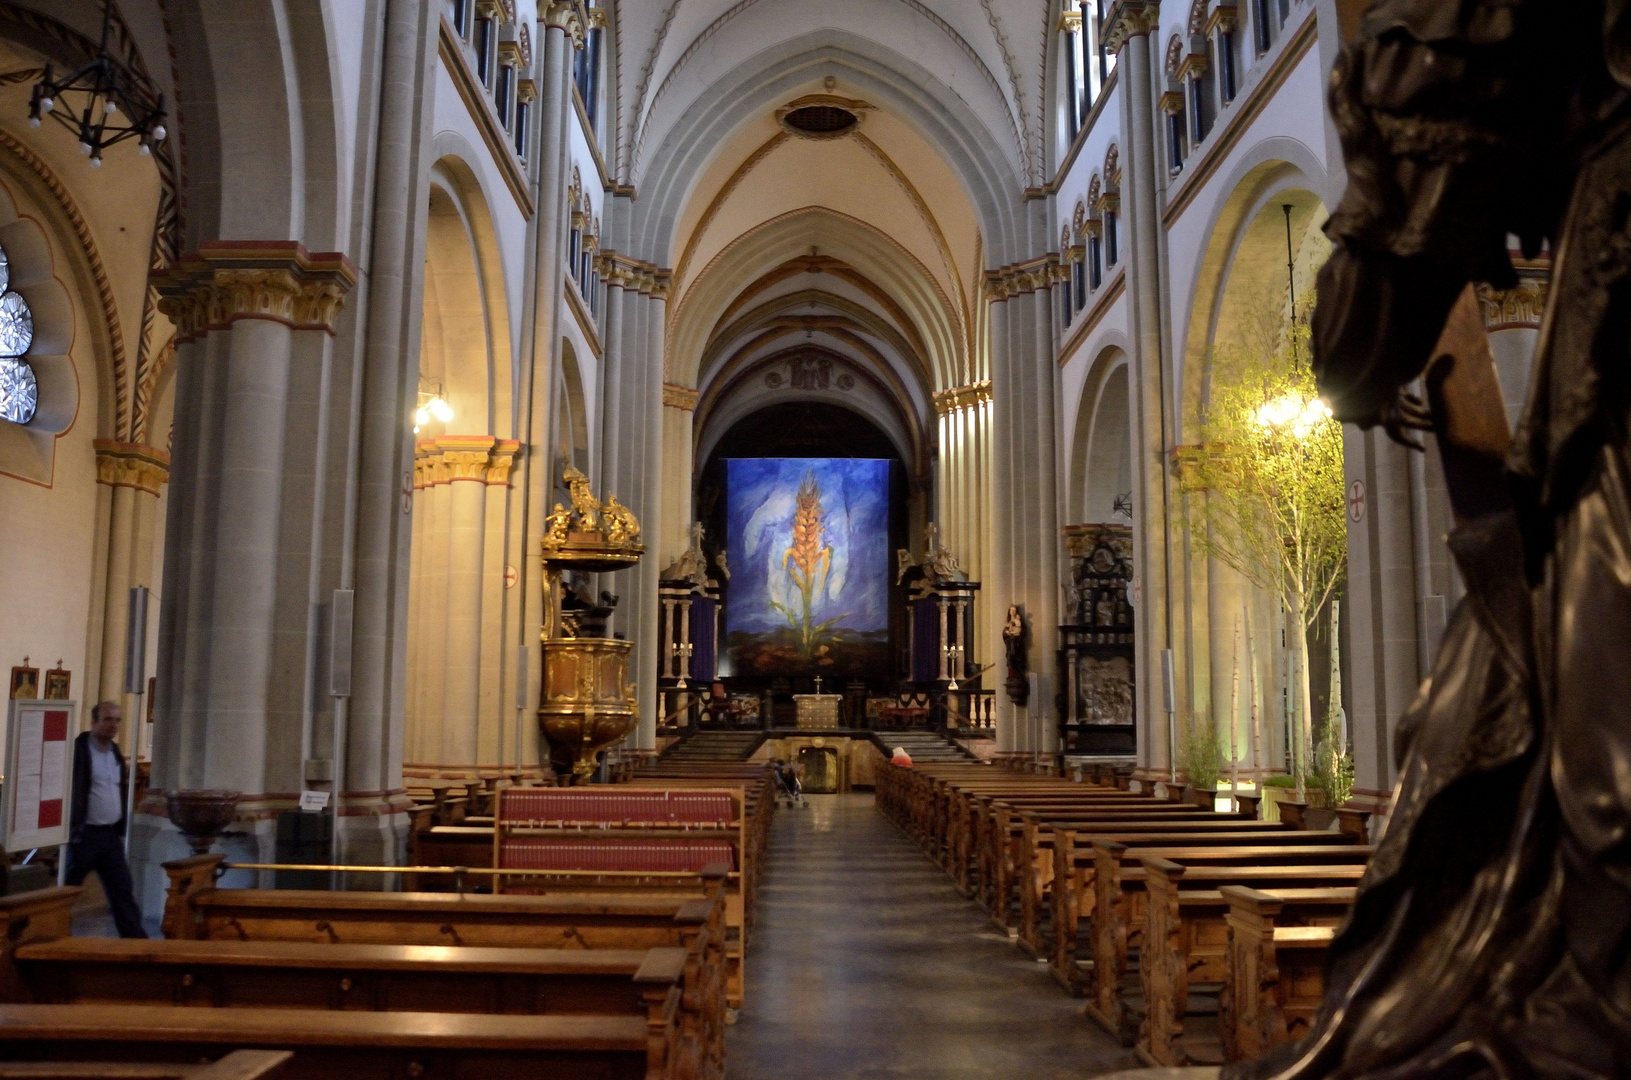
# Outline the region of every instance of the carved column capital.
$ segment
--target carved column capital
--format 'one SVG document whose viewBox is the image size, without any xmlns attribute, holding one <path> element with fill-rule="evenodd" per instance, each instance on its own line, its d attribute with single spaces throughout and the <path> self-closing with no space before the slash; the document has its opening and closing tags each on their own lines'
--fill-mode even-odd
<svg viewBox="0 0 1631 1080">
<path fill-rule="evenodd" d="M 1158 0 L 1117 0 L 1105 20 L 1105 44 L 1113 52 L 1118 52 L 1129 39 L 1154 33 L 1159 29 L 1160 13 Z"/>
<path fill-rule="evenodd" d="M 521 450 L 520 440 L 496 440 L 488 462 L 484 479 L 489 486 L 507 486 L 514 463 Z"/>
<path fill-rule="evenodd" d="M 603 250 L 595 259 L 596 270 L 607 284 L 645 295 L 661 298 L 667 298 L 671 282 L 672 270 L 610 250 Z"/>
<path fill-rule="evenodd" d="M 486 482 L 488 464 L 497 440 L 490 436 L 467 436 L 445 435 L 435 439 L 434 443 L 441 456 L 444 475 L 447 482 L 467 481 Z"/>
<path fill-rule="evenodd" d="M 442 469 L 442 457 L 434 439 L 418 441 L 415 448 L 414 477 L 414 489 L 419 490 L 429 488 L 446 482 Z"/>
<path fill-rule="evenodd" d="M 332 334 L 347 293 L 357 280 L 356 270 L 342 253 L 310 253 L 296 241 L 245 242 L 217 241 L 205 243 L 150 280 L 161 296 L 159 307 L 177 327 L 177 339 L 183 343 L 247 317 L 280 322 L 294 329 L 318 329 Z"/>
<path fill-rule="evenodd" d="M 168 453 L 151 446 L 106 439 L 95 439 L 93 443 L 95 454 L 98 483 L 114 487 L 130 487 L 156 496 L 168 478 L 170 461 Z"/>
<path fill-rule="evenodd" d="M 1021 263 L 985 272 L 985 283 L 988 296 L 996 302 L 1015 296 L 1050 288 L 1053 281 L 1054 269 L 1059 263 L 1059 255 L 1052 253 Z"/>
<path fill-rule="evenodd" d="M 1476 290 L 1486 329 L 1490 331 L 1517 328 L 1539 328 L 1549 295 L 1549 272 L 1544 269 L 1531 270 L 1520 267 L 1518 285 L 1511 289 L 1497 290 L 1483 283 L 1477 285 Z"/>
<path fill-rule="evenodd" d="M 582 48 L 585 44 L 591 17 L 583 0 L 553 0 L 546 4 L 540 4 L 539 18 L 548 29 L 559 29 L 569 35 L 575 48 Z"/>
</svg>

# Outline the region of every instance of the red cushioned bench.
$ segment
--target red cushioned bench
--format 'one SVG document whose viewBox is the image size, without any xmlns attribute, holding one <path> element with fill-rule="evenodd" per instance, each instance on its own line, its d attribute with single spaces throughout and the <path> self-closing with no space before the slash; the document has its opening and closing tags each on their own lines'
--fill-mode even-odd
<svg viewBox="0 0 1631 1080">
<path fill-rule="evenodd" d="M 494 878 L 494 891 L 513 894 L 572 888 L 575 884 L 649 886 L 699 884 L 703 869 L 723 865 L 730 871 L 724 890 L 728 992 L 733 1008 L 742 1001 L 742 962 L 746 940 L 743 872 L 751 855 L 742 789 L 635 789 L 619 785 L 598 789 L 507 788 L 499 793 L 493 828 L 493 868 L 519 872 Z"/>
</svg>

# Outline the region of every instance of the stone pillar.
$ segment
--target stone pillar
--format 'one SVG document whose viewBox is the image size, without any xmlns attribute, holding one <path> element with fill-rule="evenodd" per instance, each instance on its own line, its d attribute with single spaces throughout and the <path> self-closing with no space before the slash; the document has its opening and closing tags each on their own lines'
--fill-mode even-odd
<svg viewBox="0 0 1631 1080">
<path fill-rule="evenodd" d="M 665 382 L 662 389 L 662 511 L 663 529 L 660 540 L 652 550 L 659 567 L 667 567 L 689 547 L 689 527 L 694 518 L 693 496 L 695 479 L 693 419 L 698 396 L 696 389 Z M 710 572 L 717 576 L 717 568 L 710 566 Z"/>
<path fill-rule="evenodd" d="M 986 582 L 990 574 L 992 513 L 986 502 L 991 450 L 992 383 L 986 379 L 935 393 L 933 401 L 938 420 L 938 456 L 936 462 L 934 517 L 948 546 L 973 581 Z M 988 633 L 994 609 L 999 618 L 1006 608 L 989 584 L 982 593 L 982 619 L 969 626 L 966 660 L 971 664 L 1000 661 L 1002 654 L 1000 634 L 993 639 Z M 1000 662 L 986 676 L 985 687 L 1000 687 L 1004 677 Z"/>
<path fill-rule="evenodd" d="M 1117 52 L 1123 112 L 1120 191 L 1127 211 L 1125 254 L 1128 259 L 1127 290 L 1131 318 L 1132 428 L 1134 496 L 1135 600 L 1138 742 L 1141 777 L 1165 780 L 1174 761 L 1163 691 L 1162 651 L 1175 647 L 1170 574 L 1169 468 L 1172 435 L 1168 421 L 1167 380 L 1162 347 L 1156 137 L 1157 129 L 1152 86 L 1151 34 L 1159 29 L 1159 5 L 1147 0 L 1119 0 L 1109 17 L 1105 43 Z"/>
<path fill-rule="evenodd" d="M 297 675 L 304 643 L 292 630 L 305 626 L 304 602 L 282 607 L 285 529 L 298 501 L 285 496 L 285 476 L 292 473 L 285 429 L 295 407 L 288 396 L 293 363 L 320 362 L 356 271 L 342 254 L 309 254 L 297 242 L 211 242 L 181 259 L 158 281 L 163 309 L 177 325 L 176 468 L 173 472 L 165 562 L 166 589 L 161 602 L 153 786 L 133 828 L 132 850 L 149 899 L 159 874 L 154 863 L 173 854 L 173 843 L 161 839 L 164 791 L 214 786 L 243 792 L 240 815 L 254 830 L 240 857 L 271 857 L 275 813 L 291 805 L 301 783 L 301 682 Z"/>
<path fill-rule="evenodd" d="M 1053 704 L 1057 678 L 1058 599 L 1060 574 L 1057 511 L 1055 381 L 1050 280 L 1056 256 L 1045 256 L 987 274 L 987 293 L 992 297 L 994 489 L 1006 492 L 1003 504 L 994 508 L 999 530 L 994 550 L 997 586 L 988 597 L 989 615 L 1000 627 L 1010 603 L 1023 605 L 1030 632 L 1029 668 L 1036 675 L 1035 688 L 1024 708 L 1012 704 L 999 692 L 997 720 L 998 748 L 1050 753 L 1057 745 L 1057 712 Z"/>
<path fill-rule="evenodd" d="M 638 517 L 647 554 L 634 569 L 603 580 L 603 586 L 621 597 L 613 626 L 636 644 L 632 660 L 640 720 L 630 743 L 645 750 L 655 746 L 660 627 L 657 584 L 664 536 L 664 493 L 665 389 L 663 378 L 663 334 L 669 271 L 606 247 L 596 261 L 607 287 L 606 360 L 603 370 L 605 428 L 602 433 L 601 497 L 614 493 Z"/>
<path fill-rule="evenodd" d="M 98 483 L 111 489 L 101 643 L 97 686 L 86 685 L 81 692 L 86 716 L 90 707 L 102 699 L 120 702 L 125 708 L 127 721 L 120 735 L 127 753 L 137 725 L 132 703 L 124 692 L 125 661 L 129 612 L 129 590 L 136 585 L 152 585 L 152 551 L 158 494 L 168 479 L 170 458 L 165 451 L 141 444 L 99 439 L 94 440 Z M 149 620 L 158 618 L 158 607 L 150 607 Z M 150 668 L 156 658 L 148 656 Z"/>
<path fill-rule="evenodd" d="M 351 503 L 341 544 L 338 588 L 355 590 L 351 695 L 334 698 L 333 723 L 343 736 L 334 788 L 341 793 L 337 854 L 341 861 L 365 864 L 400 861 L 405 848 L 408 804 L 402 784 L 408 576 L 411 558 L 411 489 L 414 452 L 410 421 L 417 399 L 433 102 L 440 10 L 433 6 L 389 4 L 385 11 L 378 126 L 370 216 L 366 318 L 359 319 L 361 338 L 357 429 L 348 460 Z"/>
<path fill-rule="evenodd" d="M 496 439 L 490 436 L 441 436 L 436 441 L 441 452 L 448 481 L 447 559 L 446 662 L 441 732 L 441 762 L 445 764 L 477 764 L 477 724 L 480 688 L 483 573 L 487 467 Z"/>
<path fill-rule="evenodd" d="M 1351 708 L 1356 799 L 1385 803 L 1395 780 L 1391 740 L 1399 718 L 1412 699 L 1424 674 L 1418 668 L 1416 580 L 1408 454 L 1377 429 L 1366 432 L 1345 425 L 1345 467 L 1350 503 L 1348 538 L 1349 560 L 1347 615 L 1351 642 L 1348 664 L 1353 677 L 1347 687 Z"/>
<path fill-rule="evenodd" d="M 540 544 L 556 481 L 555 435 L 561 388 L 559 359 L 565 256 L 569 223 L 566 207 L 570 168 L 567 152 L 567 122 L 572 110 L 571 59 L 574 48 L 582 45 L 585 31 L 574 4 L 561 0 L 539 5 L 541 71 L 538 110 L 540 116 L 536 156 L 537 210 L 533 258 L 532 329 L 525 383 L 529 390 L 521 432 L 526 444 L 520 522 L 509 556 L 517 569 L 520 607 L 518 653 L 525 658 L 500 710 L 514 709 L 515 762 L 529 764 L 540 761 L 535 712 L 541 691 L 542 667 L 539 644 L 544 614 Z"/>
</svg>

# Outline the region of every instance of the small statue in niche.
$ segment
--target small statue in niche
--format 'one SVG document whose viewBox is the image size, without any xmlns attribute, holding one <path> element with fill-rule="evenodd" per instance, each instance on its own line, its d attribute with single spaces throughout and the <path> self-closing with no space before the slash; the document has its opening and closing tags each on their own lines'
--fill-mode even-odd
<svg viewBox="0 0 1631 1080">
<path fill-rule="evenodd" d="M 728 565 L 726 552 L 722 549 L 715 556 L 715 563 L 725 581 L 729 582 L 731 578 L 731 573 Z"/>
<path fill-rule="evenodd" d="M 1029 634 L 1022 605 L 1010 604 L 1002 633 L 1007 663 L 1005 688 L 1010 700 L 1014 705 L 1022 707 L 1027 705 L 1029 696 L 1028 657 Z"/>
<path fill-rule="evenodd" d="M 916 565 L 908 548 L 899 548 L 896 553 L 897 561 L 897 573 L 896 586 L 901 584 L 909 571 L 913 569 Z"/>
</svg>

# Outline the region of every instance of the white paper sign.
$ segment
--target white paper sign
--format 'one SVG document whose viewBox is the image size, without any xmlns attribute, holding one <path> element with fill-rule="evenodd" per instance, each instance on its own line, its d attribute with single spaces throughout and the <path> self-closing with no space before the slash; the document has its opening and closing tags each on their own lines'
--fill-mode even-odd
<svg viewBox="0 0 1631 1080">
<path fill-rule="evenodd" d="M 4 798 L 4 844 L 7 851 L 21 851 L 36 847 L 63 844 L 68 841 L 71 774 L 69 755 L 73 739 L 77 734 L 76 703 L 60 701 L 17 700 L 10 703 Z"/>
<path fill-rule="evenodd" d="M 323 791 L 302 790 L 300 800 L 300 810 L 305 813 L 319 813 L 327 808 L 330 793 Z"/>
</svg>

